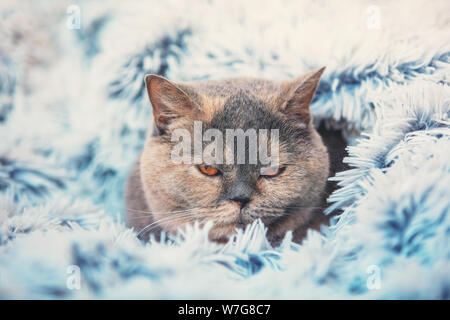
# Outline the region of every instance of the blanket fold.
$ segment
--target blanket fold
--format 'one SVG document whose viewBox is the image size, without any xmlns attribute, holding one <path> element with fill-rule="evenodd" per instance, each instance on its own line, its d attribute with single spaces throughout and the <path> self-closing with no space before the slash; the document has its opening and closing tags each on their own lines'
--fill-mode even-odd
<svg viewBox="0 0 450 320">
<path fill-rule="evenodd" d="M 345 9 L 336 1 L 271 2 L 206 1 L 195 4 L 172 0 L 161 2 L 120 4 L 114 1 L 80 1 L 81 27 L 69 23 L 68 1 L 45 2 L 38 8 L 30 1 L 2 1 L 0 13 L 0 81 L 0 298 L 87 299 L 95 298 L 202 299 L 450 299 L 450 265 L 450 26 L 445 13 L 450 9 L 448 1 L 411 1 L 388 2 L 350 1 Z M 340 186 L 328 199 L 327 214 L 339 212 L 330 226 L 309 233 L 301 245 L 292 242 L 290 232 L 279 247 L 271 247 L 265 236 L 266 227 L 259 221 L 238 232 L 227 244 L 211 243 L 207 236 L 210 227 L 193 226 L 175 236 L 163 235 L 160 241 L 139 242 L 134 231 L 124 225 L 123 193 L 125 180 L 143 144 L 151 114 L 143 80 L 145 73 L 156 73 L 174 80 L 189 80 L 249 76 L 284 79 L 324 65 L 328 66 L 311 106 L 315 122 L 341 131 L 349 144 L 346 162 L 350 168 L 330 178 Z M 380 14 L 378 24 L 371 21 L 374 10 Z"/>
</svg>

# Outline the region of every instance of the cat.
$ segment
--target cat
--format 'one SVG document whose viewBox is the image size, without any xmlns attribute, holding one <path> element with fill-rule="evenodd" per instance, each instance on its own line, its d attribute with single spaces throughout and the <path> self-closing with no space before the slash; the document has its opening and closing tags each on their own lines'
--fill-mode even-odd
<svg viewBox="0 0 450 320">
<path fill-rule="evenodd" d="M 240 78 L 180 83 L 174 83 L 159 75 L 146 75 L 145 80 L 147 91 L 153 110 L 153 118 L 144 148 L 129 177 L 126 188 L 126 224 L 138 231 L 141 238 L 147 240 L 150 234 L 157 236 L 163 230 L 172 234 L 187 224 L 212 222 L 213 226 L 208 234 L 211 240 L 224 243 L 239 229 L 259 218 L 268 229 L 267 238 L 274 245 L 278 245 L 288 230 L 292 230 L 294 241 L 300 243 L 309 228 L 319 228 L 320 224 L 326 223 L 322 207 L 329 170 L 329 157 L 326 146 L 313 124 L 310 109 L 310 104 L 325 67 L 309 72 L 295 79 L 283 81 L 276 81 L 254 78 Z M 225 134 L 226 129 L 277 129 L 279 137 L 279 166 L 266 168 L 261 164 L 212 164 L 175 163 L 171 158 L 172 151 L 177 141 L 173 141 L 172 136 L 175 130 L 182 128 L 193 134 L 193 121 L 201 121 L 204 129 L 213 128 Z"/>
</svg>

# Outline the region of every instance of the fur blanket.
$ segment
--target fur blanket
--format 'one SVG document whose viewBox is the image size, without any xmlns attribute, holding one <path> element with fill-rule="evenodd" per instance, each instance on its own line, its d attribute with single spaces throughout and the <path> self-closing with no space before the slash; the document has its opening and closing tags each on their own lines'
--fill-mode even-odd
<svg viewBox="0 0 450 320">
<path fill-rule="evenodd" d="M 194 299 L 201 298 L 352 299 L 357 298 L 450 299 L 450 79 L 450 44 L 449 1 L 349 2 L 344 8 L 339 1 L 126 1 L 80 1 L 74 6 L 68 1 L 10 1 L 0 3 L 0 242 L 0 297 L 53 299 L 106 298 Z M 329 198 L 328 212 L 343 210 L 330 227 L 310 232 L 301 246 L 292 242 L 289 233 L 280 247 L 272 248 L 265 238 L 265 227 L 258 221 L 223 245 L 208 242 L 206 228 L 195 227 L 158 241 L 139 242 L 134 231 L 124 226 L 123 183 L 144 141 L 151 111 L 142 79 L 145 73 L 159 73 L 173 80 L 211 79 L 233 76 L 292 77 L 325 64 L 327 68 L 312 106 L 315 119 L 344 132 L 349 144 L 347 162 L 351 168 L 332 177 L 340 186 Z"/>
</svg>

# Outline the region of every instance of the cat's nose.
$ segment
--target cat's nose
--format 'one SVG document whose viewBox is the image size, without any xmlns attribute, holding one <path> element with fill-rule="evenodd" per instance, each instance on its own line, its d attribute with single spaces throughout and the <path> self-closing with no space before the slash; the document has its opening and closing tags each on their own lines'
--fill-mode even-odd
<svg viewBox="0 0 450 320">
<path fill-rule="evenodd" d="M 253 191 L 252 186 L 248 183 L 241 179 L 236 181 L 235 181 L 228 187 L 223 195 L 222 199 L 232 201 L 238 203 L 240 206 L 242 208 L 250 202 L 252 195 Z"/>
<path fill-rule="evenodd" d="M 239 195 L 235 197 L 234 197 L 229 200 L 234 201 L 240 204 L 241 208 L 245 206 L 251 200 L 250 196 L 243 195 Z"/>
</svg>

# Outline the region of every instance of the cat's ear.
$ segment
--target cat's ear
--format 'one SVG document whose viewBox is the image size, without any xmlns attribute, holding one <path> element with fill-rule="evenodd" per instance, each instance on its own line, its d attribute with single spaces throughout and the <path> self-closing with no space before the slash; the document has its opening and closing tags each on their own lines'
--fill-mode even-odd
<svg viewBox="0 0 450 320">
<path fill-rule="evenodd" d="M 170 123 L 177 118 L 184 117 L 193 114 L 194 111 L 198 110 L 197 106 L 185 92 L 176 85 L 165 78 L 158 75 L 150 74 L 145 76 L 145 81 L 148 94 L 150 100 L 153 108 L 153 112 L 154 122 L 159 132 L 162 133 L 166 131 Z"/>
<path fill-rule="evenodd" d="M 285 89 L 283 94 L 285 95 L 285 102 L 282 107 L 282 112 L 296 119 L 301 123 L 308 124 L 311 122 L 310 108 L 310 104 L 313 98 L 316 89 L 319 83 L 321 76 L 325 69 L 325 67 L 323 67 L 309 72 L 293 81 L 285 84 Z"/>
</svg>

